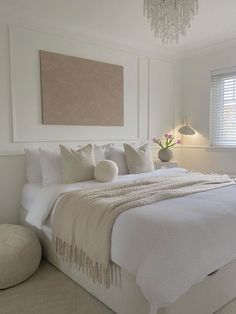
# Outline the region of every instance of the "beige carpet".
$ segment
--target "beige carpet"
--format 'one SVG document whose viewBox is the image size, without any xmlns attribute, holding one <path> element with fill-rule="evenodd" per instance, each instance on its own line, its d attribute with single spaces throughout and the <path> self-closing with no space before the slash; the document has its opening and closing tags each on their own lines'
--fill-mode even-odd
<svg viewBox="0 0 236 314">
<path fill-rule="evenodd" d="M 62 273 L 52 266 L 44 261 L 42 261 L 39 270 L 34 275 L 24 282 L 14 287 L 0 291 L 0 313 L 3 314 L 112 314 L 113 312 L 75 283 Z"/>
<path fill-rule="evenodd" d="M 49 264 L 42 260 L 39 270 L 31 277 L 20 285 L 4 290 L 0 291 L 0 314 L 110 314 L 114 313 L 103 304 L 93 297 L 87 292 L 76 284 L 61 272 Z M 229 304 L 217 312 L 216 314 L 236 314 L 236 301 Z"/>
</svg>

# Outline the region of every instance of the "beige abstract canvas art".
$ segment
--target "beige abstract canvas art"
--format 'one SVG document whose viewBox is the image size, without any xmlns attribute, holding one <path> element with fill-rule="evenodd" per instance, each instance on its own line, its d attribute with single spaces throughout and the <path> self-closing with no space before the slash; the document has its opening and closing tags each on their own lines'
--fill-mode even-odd
<svg viewBox="0 0 236 314">
<path fill-rule="evenodd" d="M 105 126 L 124 126 L 124 108 L 123 67 L 120 65 L 116 65 L 82 58 L 44 51 L 39 51 L 40 59 L 41 87 L 42 111 L 42 123 L 50 125 L 82 125 Z"/>
</svg>

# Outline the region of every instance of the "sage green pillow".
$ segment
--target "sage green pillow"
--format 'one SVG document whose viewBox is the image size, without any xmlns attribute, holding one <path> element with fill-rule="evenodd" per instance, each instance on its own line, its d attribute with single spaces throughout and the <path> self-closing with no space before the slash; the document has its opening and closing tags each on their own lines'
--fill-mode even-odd
<svg viewBox="0 0 236 314">
<path fill-rule="evenodd" d="M 76 150 L 67 147 L 63 145 L 60 145 L 60 149 L 62 161 L 62 167 L 63 183 L 70 184 L 68 183 L 73 183 L 81 181 L 89 180 L 94 178 L 94 173 L 95 161 L 93 145 L 89 144 Z"/>
</svg>

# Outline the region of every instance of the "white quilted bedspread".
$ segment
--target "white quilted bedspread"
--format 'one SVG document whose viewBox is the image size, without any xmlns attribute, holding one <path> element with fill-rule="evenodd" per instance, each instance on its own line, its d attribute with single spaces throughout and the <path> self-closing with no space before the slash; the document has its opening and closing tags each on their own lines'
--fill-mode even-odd
<svg viewBox="0 0 236 314">
<path fill-rule="evenodd" d="M 231 186 L 191 195 L 175 199 L 166 200 L 126 211 L 118 217 L 114 225 L 112 235 L 111 256 L 113 261 L 135 276 L 137 282 L 146 298 L 150 302 L 151 313 L 155 313 L 158 308 L 165 307 L 173 303 L 193 285 L 201 280 L 210 273 L 225 265 L 236 258 L 236 185 Z M 28 215 L 27 221 L 40 229 L 50 212 L 53 203 L 63 191 L 73 190 L 77 188 L 83 188 L 83 184 L 61 187 L 37 188 L 37 192 Z M 158 175 L 170 175 L 183 173 L 184 169 L 170 169 L 166 170 L 159 170 Z M 132 178 L 137 179 L 138 175 L 120 177 L 119 182 Z M 91 185 L 88 181 L 85 186 Z M 25 200 L 25 205 L 29 204 Z M 26 186 L 26 190 L 30 188 Z"/>
</svg>

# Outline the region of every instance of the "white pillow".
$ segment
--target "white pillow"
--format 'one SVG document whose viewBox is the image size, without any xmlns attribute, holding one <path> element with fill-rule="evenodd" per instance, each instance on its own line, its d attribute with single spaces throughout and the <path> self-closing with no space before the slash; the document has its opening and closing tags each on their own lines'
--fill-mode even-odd
<svg viewBox="0 0 236 314">
<path fill-rule="evenodd" d="M 105 182 L 109 182 L 114 180 L 117 177 L 118 173 L 118 168 L 115 162 L 114 162 L 110 160 L 102 160 L 104 161 L 100 161 L 96 166 L 94 170 L 94 176 L 97 181 Z"/>
<path fill-rule="evenodd" d="M 35 149 L 29 149 L 25 148 L 24 151 L 25 151 L 26 169 L 26 173 L 27 181 L 30 183 L 41 183 L 42 181 L 42 176 L 41 165 L 40 160 L 39 151 Z"/>
<path fill-rule="evenodd" d="M 116 145 L 112 145 L 109 150 L 108 155 L 108 159 L 113 161 L 117 164 L 118 168 L 118 172 L 120 175 L 127 174 L 129 173 L 126 161 L 124 149 Z"/>
<path fill-rule="evenodd" d="M 60 145 L 60 148 L 62 160 L 62 164 L 63 182 L 67 184 L 81 181 L 90 180 L 94 178 L 94 171 L 95 163 L 94 150 L 92 144 L 89 144 L 76 150 Z"/>
<path fill-rule="evenodd" d="M 148 143 L 138 147 L 132 146 L 128 144 L 124 144 L 125 155 L 130 175 L 131 174 L 142 173 L 146 172 L 150 172 L 154 171 L 154 166 L 152 158 L 152 153 L 149 145 Z"/>
<path fill-rule="evenodd" d="M 107 159 L 107 154 L 108 156 L 109 149 L 113 144 L 109 143 L 111 144 L 99 145 L 94 144 L 93 146 L 95 159 L 96 164 L 100 161 Z M 83 145 L 78 145 L 77 144 L 76 149 L 80 149 Z"/>
<path fill-rule="evenodd" d="M 45 185 L 62 184 L 63 180 L 62 179 L 62 168 L 61 157 L 60 152 L 55 152 L 47 150 L 41 149 L 39 149 L 40 159 L 42 171 L 43 185 Z"/>
<path fill-rule="evenodd" d="M 98 145 L 95 144 L 94 147 L 95 161 L 97 165 L 100 161 L 107 159 L 107 155 L 112 144 Z"/>
</svg>

